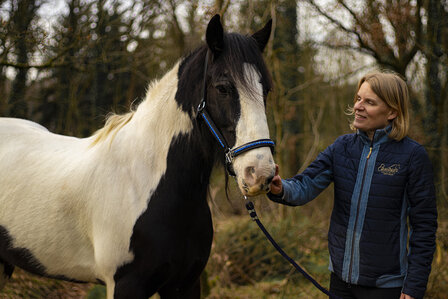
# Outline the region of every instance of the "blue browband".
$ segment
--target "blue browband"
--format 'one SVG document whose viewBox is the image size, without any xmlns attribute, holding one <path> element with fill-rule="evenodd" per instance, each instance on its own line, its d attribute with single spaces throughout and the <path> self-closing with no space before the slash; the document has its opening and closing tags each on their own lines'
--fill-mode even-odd
<svg viewBox="0 0 448 299">
<path fill-rule="evenodd" d="M 271 139 L 259 139 L 242 145 L 234 149 L 230 148 L 225 138 L 220 131 L 213 120 L 208 113 L 206 109 L 206 76 L 207 68 L 209 57 L 209 51 L 207 51 L 205 62 L 204 71 L 204 78 L 202 88 L 202 100 L 198 107 L 198 114 L 203 118 L 209 129 L 224 151 L 226 159 L 226 167 L 227 171 L 231 176 L 235 176 L 232 166 L 233 161 L 235 157 L 243 153 L 256 148 L 265 147 L 270 147 L 272 153 L 274 152 L 275 144 Z"/>
</svg>

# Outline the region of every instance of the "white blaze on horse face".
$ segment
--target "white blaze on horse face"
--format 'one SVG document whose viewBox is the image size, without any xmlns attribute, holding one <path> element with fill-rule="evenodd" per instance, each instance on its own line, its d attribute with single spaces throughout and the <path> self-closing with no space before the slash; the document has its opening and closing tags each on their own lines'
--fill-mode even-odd
<svg viewBox="0 0 448 299">
<path fill-rule="evenodd" d="M 237 87 L 240 97 L 241 114 L 236 127 L 236 142 L 234 148 L 249 142 L 259 139 L 269 139 L 269 131 L 265 111 L 263 93 L 263 89 L 259 72 L 251 64 L 244 64 L 245 74 L 251 87 L 250 91 Z M 250 150 L 235 158 L 233 165 L 234 170 L 236 174 L 239 187 L 242 193 L 247 196 L 254 196 L 269 191 L 269 184 L 275 173 L 275 166 L 270 148 L 268 147 L 263 147 Z"/>
</svg>

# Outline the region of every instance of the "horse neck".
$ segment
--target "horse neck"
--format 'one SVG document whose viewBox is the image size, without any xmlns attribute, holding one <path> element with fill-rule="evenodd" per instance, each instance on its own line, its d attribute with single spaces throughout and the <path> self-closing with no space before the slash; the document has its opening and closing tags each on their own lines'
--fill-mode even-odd
<svg viewBox="0 0 448 299">
<path fill-rule="evenodd" d="M 193 111 L 185 112 L 175 99 L 178 86 L 178 72 L 179 66 L 178 64 L 159 81 L 151 84 L 144 101 L 140 104 L 129 122 L 119 130 L 111 146 L 111 151 L 115 151 L 117 159 L 123 159 L 127 155 L 132 155 L 128 159 L 137 167 L 144 166 L 151 174 L 156 173 L 163 175 L 168 169 L 168 159 L 173 162 L 175 168 L 186 170 L 181 173 L 191 173 L 191 169 L 201 177 L 205 176 L 207 181 L 216 158 L 217 147 L 210 141 L 212 137 L 209 132 L 201 132 L 198 122 Z M 187 180 L 191 178 L 187 176 L 181 179 Z"/>
</svg>

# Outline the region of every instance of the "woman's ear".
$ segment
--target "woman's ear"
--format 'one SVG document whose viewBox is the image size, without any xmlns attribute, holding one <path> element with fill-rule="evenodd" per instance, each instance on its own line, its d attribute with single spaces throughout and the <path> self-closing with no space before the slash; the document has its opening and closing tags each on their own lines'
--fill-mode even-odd
<svg viewBox="0 0 448 299">
<path fill-rule="evenodd" d="M 392 108 L 389 112 L 388 119 L 390 121 L 394 120 L 398 115 L 397 111 L 393 109 Z"/>
</svg>

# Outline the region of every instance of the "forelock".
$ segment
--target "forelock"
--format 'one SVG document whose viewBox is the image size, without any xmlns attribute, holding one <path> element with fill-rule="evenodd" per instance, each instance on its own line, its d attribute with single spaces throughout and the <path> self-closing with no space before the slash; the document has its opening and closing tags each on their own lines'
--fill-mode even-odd
<svg viewBox="0 0 448 299">
<path fill-rule="evenodd" d="M 254 87 L 251 83 L 253 82 L 252 78 L 247 76 L 245 65 L 248 64 L 252 65 L 258 73 L 260 77 L 260 82 L 263 87 L 263 93 L 266 94 L 272 89 L 272 82 L 270 74 L 263 59 L 262 55 L 255 40 L 251 37 L 242 35 L 235 33 L 229 33 L 224 35 L 224 49 L 217 59 L 212 71 L 213 71 L 212 76 L 219 76 L 225 70 L 227 76 L 229 76 L 239 87 L 244 89 L 249 95 L 255 92 Z"/>
</svg>

